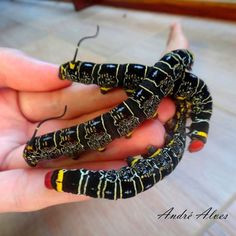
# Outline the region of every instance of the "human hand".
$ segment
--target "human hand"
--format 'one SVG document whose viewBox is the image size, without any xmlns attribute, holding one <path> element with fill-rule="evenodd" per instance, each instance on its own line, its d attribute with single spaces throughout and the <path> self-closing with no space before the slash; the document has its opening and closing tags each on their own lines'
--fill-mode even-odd
<svg viewBox="0 0 236 236">
<path fill-rule="evenodd" d="M 29 211 L 36 210 L 50 206 L 68 202 L 81 201 L 89 198 L 81 195 L 78 196 L 66 193 L 57 193 L 56 191 L 48 190 L 44 185 L 44 178 L 46 173 L 54 168 L 76 168 L 103 169 L 116 169 L 126 165 L 125 158 L 132 155 L 137 155 L 145 152 L 145 148 L 150 144 L 158 146 L 162 145 L 164 141 L 164 129 L 163 124 L 174 115 L 175 109 L 174 103 L 169 99 L 163 99 L 158 109 L 158 119 L 146 121 L 143 125 L 136 129 L 130 139 L 121 138 L 115 140 L 107 146 L 106 151 L 101 153 L 92 151 L 81 154 L 79 160 L 75 161 L 67 158 L 61 158 L 57 160 L 41 162 L 36 168 L 31 168 L 27 165 L 22 156 L 23 150 L 26 143 L 31 137 L 38 122 L 46 118 L 61 115 L 66 104 L 68 108 L 67 112 L 62 119 L 49 121 L 45 123 L 41 126 L 37 135 L 39 135 L 84 122 L 109 110 L 117 104 L 126 99 L 125 92 L 119 89 L 104 95 L 100 94 L 99 88 L 95 85 L 70 84 L 72 83 L 58 79 L 58 66 L 36 60 L 25 55 L 21 52 L 13 49 L 0 48 L 0 163 L 0 187 L 2 191 L 0 198 L 0 212 L 21 211 Z"/>
</svg>

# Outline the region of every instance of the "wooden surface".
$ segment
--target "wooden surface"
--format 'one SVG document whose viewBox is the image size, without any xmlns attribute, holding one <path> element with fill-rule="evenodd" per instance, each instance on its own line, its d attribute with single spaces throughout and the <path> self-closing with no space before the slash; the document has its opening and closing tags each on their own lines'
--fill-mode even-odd
<svg viewBox="0 0 236 236">
<path fill-rule="evenodd" d="M 65 235 L 134 235 L 138 236 L 149 235 L 212 235 L 217 236 L 228 235 L 232 236 L 236 234 L 235 224 L 236 220 L 236 168 L 235 159 L 236 147 L 235 143 L 236 131 L 236 68 L 235 64 L 236 44 L 236 25 L 232 23 L 163 14 L 159 14 L 97 6 L 90 7 L 80 12 L 74 12 L 72 4 L 39 2 L 40 1 L 0 1 L 0 45 L 20 49 L 34 57 L 51 62 L 60 64 L 71 59 L 78 39 L 93 31 L 98 23 L 102 27 L 99 37 L 83 46 L 80 50 L 80 59 L 98 62 L 136 62 L 151 65 L 158 59 L 165 46 L 170 23 L 176 20 L 180 20 L 189 39 L 191 47 L 196 57 L 194 72 L 206 81 L 212 93 L 214 101 L 214 109 L 209 138 L 206 148 L 201 153 L 191 154 L 186 152 L 182 161 L 173 174 L 148 191 L 132 199 L 116 201 L 98 200 L 55 206 L 35 212 L 23 213 L 12 213 L 0 214 L 0 235 L 6 236 L 17 235 L 56 235 L 60 236 Z M 217 220 L 197 219 L 193 217 L 188 220 L 184 219 L 158 219 L 157 214 L 163 213 L 171 207 L 175 207 L 174 213 L 179 214 L 186 209 L 190 213 L 197 214 L 211 207 L 228 215 L 227 220 Z M 0 194 L 5 194 L 3 189 Z"/>
<path fill-rule="evenodd" d="M 99 0 L 72 0 L 73 3 L 76 11 L 81 10 L 87 7 L 91 6 L 100 2 Z"/>
<path fill-rule="evenodd" d="M 144 10 L 160 12 L 164 12 L 176 14 L 188 15 L 195 16 L 199 16 L 209 18 L 222 19 L 236 21 L 236 2 L 233 0 L 177 0 L 179 1 L 173 0 L 138 0 L 140 1 L 132 0 L 74 0 L 73 1 L 76 9 L 79 10 L 93 4 L 99 4 L 119 7 L 123 7 L 127 8 Z"/>
</svg>

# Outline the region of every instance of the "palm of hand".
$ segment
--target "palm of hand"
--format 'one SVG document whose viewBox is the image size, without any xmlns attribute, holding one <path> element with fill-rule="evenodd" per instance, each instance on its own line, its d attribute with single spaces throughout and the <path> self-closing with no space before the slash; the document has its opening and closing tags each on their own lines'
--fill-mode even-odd
<svg viewBox="0 0 236 236">
<path fill-rule="evenodd" d="M 163 125 L 158 121 L 148 121 L 136 130 L 132 138 L 128 140 L 124 139 L 119 139 L 114 141 L 108 145 L 107 151 L 100 153 L 92 151 L 81 155 L 80 160 L 76 161 L 68 159 L 63 159 L 42 163 L 36 168 L 29 168 L 23 159 L 22 155 L 25 144 L 31 137 L 36 126 L 36 122 L 46 118 L 62 114 L 65 105 L 68 105 L 68 111 L 63 120 L 54 120 L 44 124 L 40 129 L 39 134 L 45 133 L 80 123 L 90 119 L 108 110 L 126 98 L 124 92 L 117 90 L 107 95 L 101 95 L 97 87 L 93 86 L 76 85 L 70 86 L 69 81 L 60 81 L 57 77 L 57 67 L 53 65 L 37 61 L 27 57 L 16 50 L 2 49 L 0 53 L 0 86 L 2 87 L 0 91 L 0 109 L 1 113 L 0 120 L 0 188 L 4 190 L 4 194 L 0 194 L 0 211 L 23 211 L 34 210 L 61 203 L 75 201 L 80 201 L 87 198 L 83 196 L 76 196 L 64 193 L 59 194 L 53 191 L 47 190 L 44 186 L 44 175 L 49 169 L 62 167 L 73 168 L 112 169 L 125 165 L 124 158 L 131 155 L 136 155 L 145 151 L 145 147 L 149 144 L 158 145 L 162 145 L 164 138 L 164 132 Z M 161 104 L 159 108 L 159 118 L 163 123 L 173 116 L 174 112 L 174 105 L 170 100 L 166 99 Z M 82 103 L 78 101 L 87 101 Z"/>
</svg>

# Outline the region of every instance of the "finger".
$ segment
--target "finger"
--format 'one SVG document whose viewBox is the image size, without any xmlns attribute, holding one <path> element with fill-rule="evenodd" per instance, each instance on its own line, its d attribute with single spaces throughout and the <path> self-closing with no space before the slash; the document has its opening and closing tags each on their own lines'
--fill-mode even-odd
<svg viewBox="0 0 236 236">
<path fill-rule="evenodd" d="M 0 87 L 8 87 L 16 90 L 23 91 L 50 91 L 69 86 L 71 83 L 68 81 L 63 81 L 58 78 L 58 66 L 31 58 L 20 51 L 14 49 L 4 48 L 0 48 Z"/>
<path fill-rule="evenodd" d="M 118 104 L 127 99 L 125 92 L 120 89 L 113 90 L 113 91 L 105 95 L 101 94 L 99 88 L 95 85 L 91 85 L 75 84 L 59 91 L 37 93 L 25 92 L 19 92 L 19 104 L 21 111 L 28 120 L 35 121 L 39 121 L 45 119 L 49 117 L 57 116 L 63 112 L 65 105 L 67 105 L 67 114 L 62 118 L 72 118 L 76 117 L 96 111 L 107 108 L 113 107 Z M 175 109 L 174 107 L 174 103 L 168 98 L 164 98 L 160 105 L 158 109 L 159 119 L 161 120 L 169 117 L 169 112 L 170 110 L 172 115 Z M 165 107 L 171 107 L 170 109 L 166 109 Z"/>
<path fill-rule="evenodd" d="M 50 92 L 35 93 L 27 92 L 19 92 L 19 104 L 21 111 L 28 120 L 35 121 L 39 121 L 49 117 L 57 116 L 63 112 L 65 105 L 67 105 L 67 114 L 62 118 L 72 118 L 76 117 L 96 111 L 107 108 L 112 107 L 126 99 L 127 97 L 124 91 L 118 89 L 111 92 L 106 95 L 101 95 L 99 88 L 95 85 L 91 85 L 75 84 L 72 86 L 70 86 L 64 89 Z"/>
<path fill-rule="evenodd" d="M 174 102 L 171 98 L 167 97 L 166 97 L 162 99 L 159 106 L 158 105 L 157 112 L 158 116 L 157 117 L 160 122 L 165 123 L 174 116 L 176 109 L 175 103 Z"/>
<path fill-rule="evenodd" d="M 0 189 L 4 189 L 4 194 L 0 194 L 0 212 L 13 212 L 32 211 L 41 209 L 49 206 L 56 205 L 64 203 L 84 201 L 89 199 L 88 197 L 81 195 L 74 195 L 66 193 L 59 193 L 55 191 L 47 189 L 44 185 L 44 181 L 45 175 L 49 170 L 37 169 L 19 169 L 15 170 L 0 172 Z M 121 160 L 120 162 L 98 163 L 94 164 L 94 163 L 81 164 L 78 168 L 85 168 L 97 170 L 98 169 L 116 169 L 125 164 Z"/>
</svg>

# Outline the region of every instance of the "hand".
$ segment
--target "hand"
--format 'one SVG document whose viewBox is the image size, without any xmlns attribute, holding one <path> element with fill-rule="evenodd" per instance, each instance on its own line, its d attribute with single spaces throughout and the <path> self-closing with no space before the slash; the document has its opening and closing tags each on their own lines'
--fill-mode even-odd
<svg viewBox="0 0 236 236">
<path fill-rule="evenodd" d="M 72 84 L 68 81 L 61 81 L 58 77 L 58 66 L 36 60 L 25 55 L 21 52 L 12 49 L 0 48 L 0 137 L 0 187 L 1 191 L 0 200 L 0 212 L 21 211 L 31 211 L 62 203 L 85 200 L 89 197 L 78 195 L 79 196 L 48 190 L 44 185 L 44 178 L 46 173 L 54 168 L 78 168 L 103 169 L 116 169 L 127 164 L 124 159 L 128 156 L 144 153 L 146 147 L 150 144 L 160 146 L 164 143 L 164 128 L 162 124 L 172 117 L 175 111 L 174 103 L 169 99 L 164 99 L 161 104 L 158 110 L 159 116 L 157 120 L 152 120 L 146 121 L 143 125 L 136 129 L 130 139 L 121 138 L 114 141 L 108 145 L 106 151 L 101 153 L 90 151 L 80 155 L 80 159 L 76 161 L 68 158 L 61 158 L 57 160 L 41 162 L 36 168 L 30 168 L 23 159 L 22 155 L 25 144 L 31 137 L 38 122 L 49 117 L 57 116 L 63 113 L 65 104 L 68 106 L 67 112 L 63 118 L 59 120 L 54 120 L 46 122 L 41 126 L 37 135 L 39 135 L 84 122 L 109 110 L 117 104 L 127 98 L 125 94 L 122 90 L 118 89 L 103 96 L 96 85 L 92 85 Z"/>
</svg>

